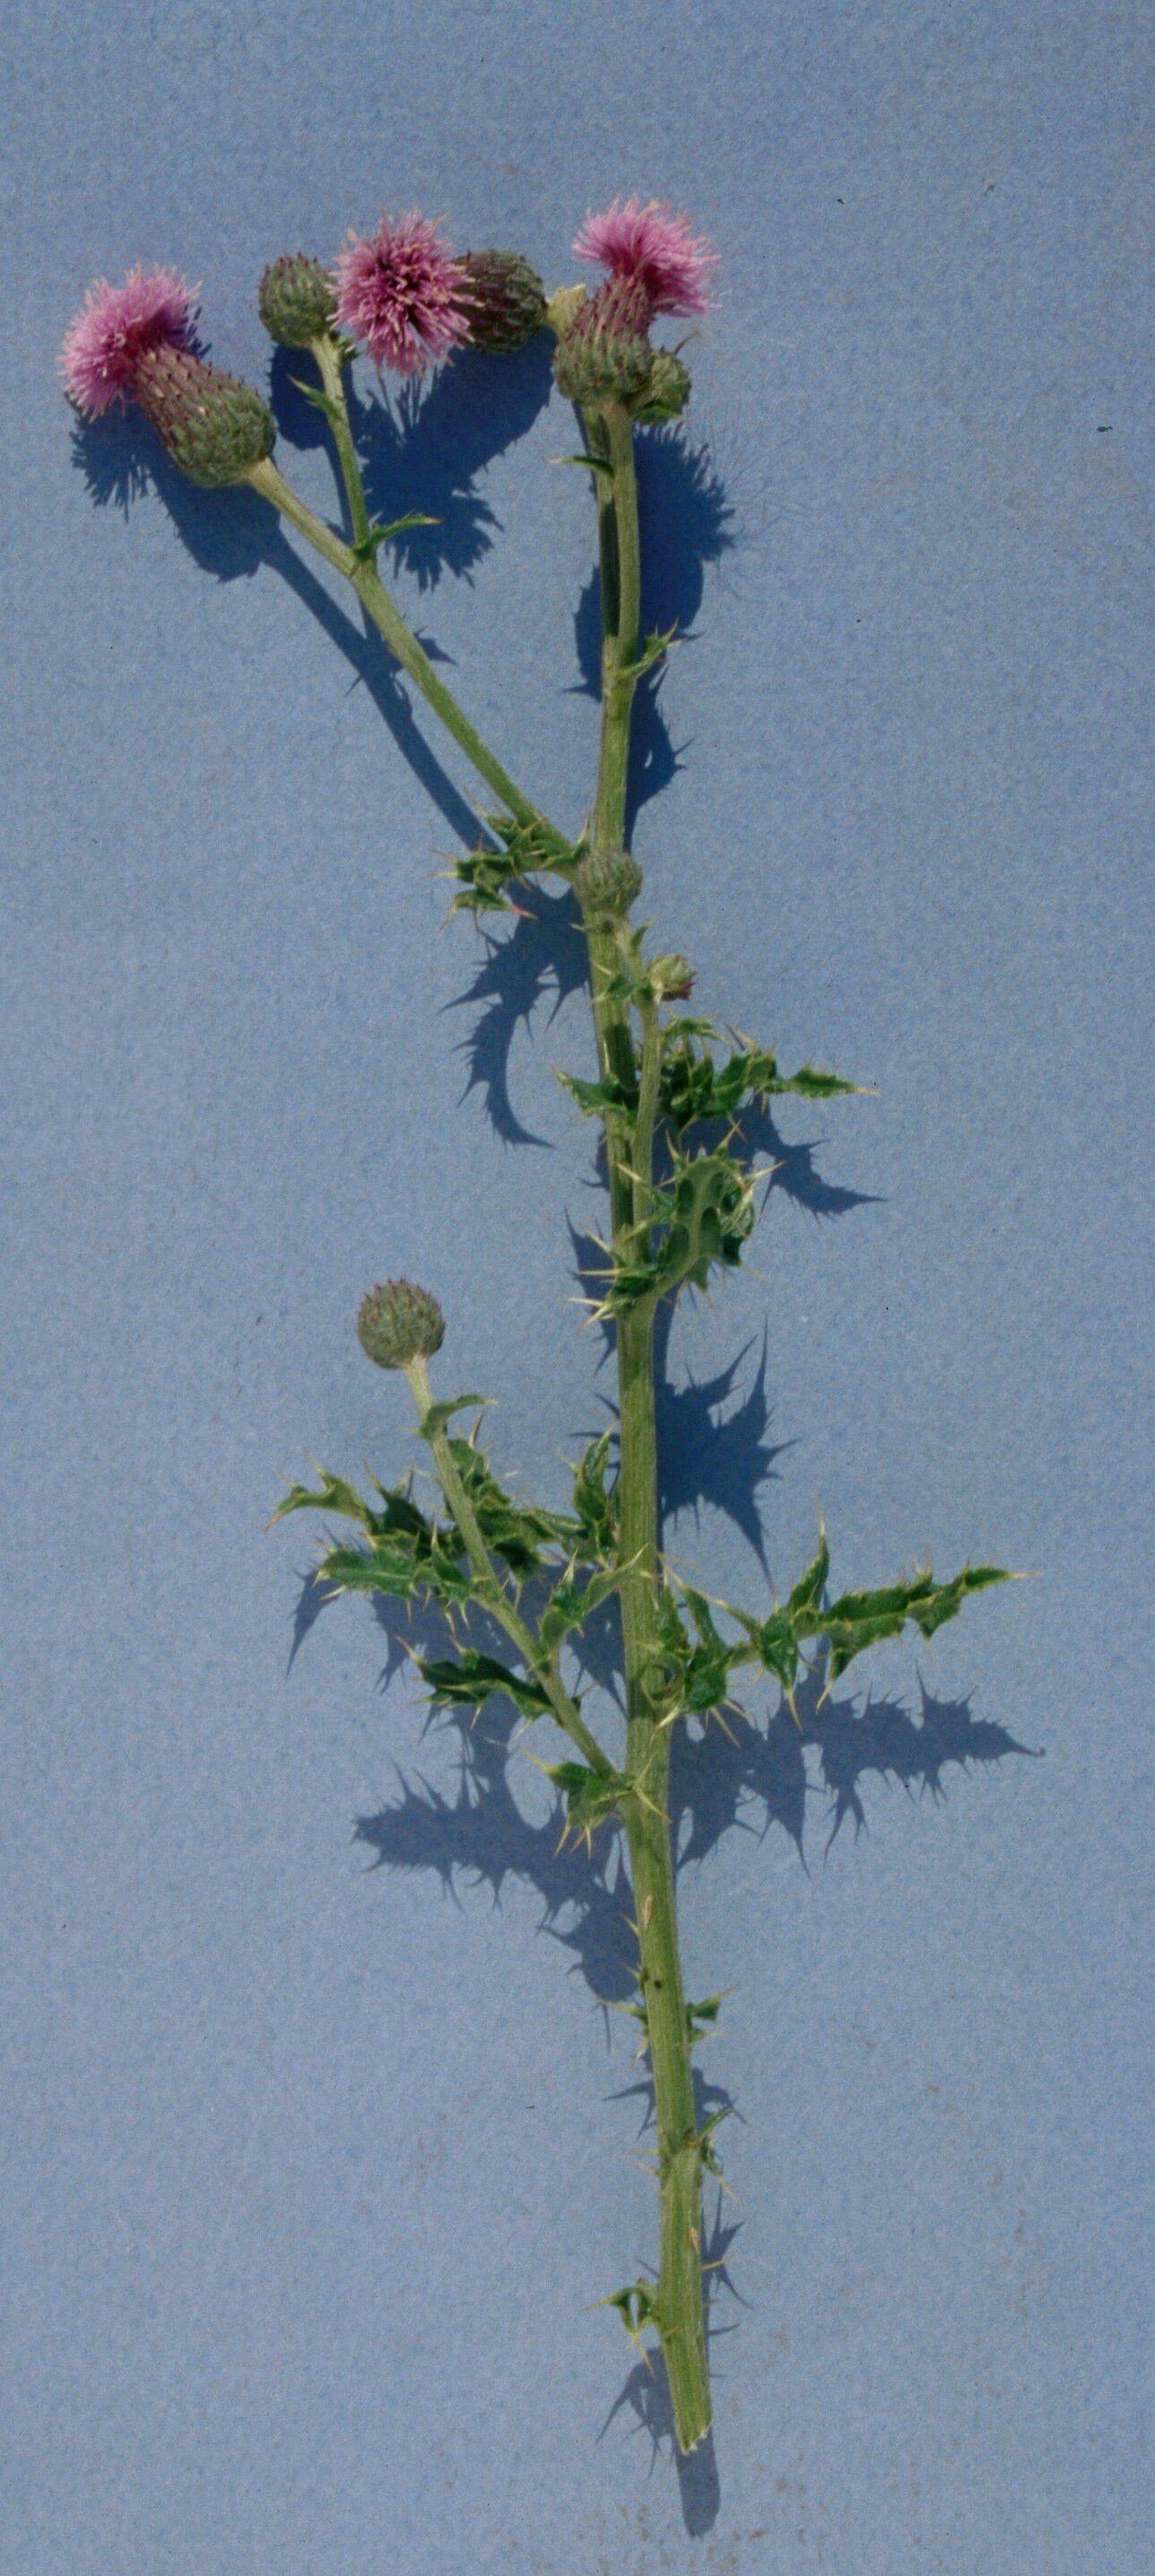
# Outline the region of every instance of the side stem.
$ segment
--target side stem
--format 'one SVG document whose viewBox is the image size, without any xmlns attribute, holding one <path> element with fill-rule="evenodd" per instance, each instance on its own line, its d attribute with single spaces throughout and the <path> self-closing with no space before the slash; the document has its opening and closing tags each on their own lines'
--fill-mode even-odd
<svg viewBox="0 0 1155 2576">
<path fill-rule="evenodd" d="M 519 788 L 483 740 L 443 681 L 382 583 L 372 560 L 344 542 L 292 490 L 269 458 L 252 467 L 245 478 L 352 585 L 366 613 L 388 647 L 483 780 L 518 824 L 543 830 L 562 851 L 565 842 L 529 797 Z M 338 441 L 338 451 L 350 496 L 354 526 L 360 522 L 351 494 L 361 491 L 351 439 L 346 447 Z"/>
</svg>

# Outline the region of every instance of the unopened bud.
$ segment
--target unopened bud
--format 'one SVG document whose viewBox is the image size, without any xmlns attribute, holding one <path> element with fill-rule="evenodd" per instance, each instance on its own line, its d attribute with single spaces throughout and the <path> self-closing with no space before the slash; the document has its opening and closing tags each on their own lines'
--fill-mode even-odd
<svg viewBox="0 0 1155 2576">
<path fill-rule="evenodd" d="M 445 1330 L 444 1316 L 437 1302 L 428 1292 L 404 1279 L 377 1284 L 365 1297 L 358 1313 L 357 1332 L 366 1355 L 379 1366 L 386 1369 L 403 1368 L 416 1359 L 430 1357 L 441 1347 Z"/>
<path fill-rule="evenodd" d="M 289 347 L 304 347 L 331 331 L 335 317 L 335 289 L 331 276 L 318 261 L 302 253 L 282 255 L 264 270 L 258 292 L 258 311 L 265 328 L 275 343 Z"/>
<path fill-rule="evenodd" d="M 508 354 L 523 346 L 542 326 L 547 305 L 541 279 L 522 255 L 496 250 L 465 253 L 460 264 L 466 275 L 467 291 L 462 300 L 467 303 L 469 344 L 490 353 Z"/>
<path fill-rule="evenodd" d="M 634 402 L 649 384 L 654 355 L 647 334 L 650 305 L 644 288 L 636 278 L 611 277 L 578 311 L 573 321 L 559 338 L 554 357 L 555 381 L 564 397 L 585 408 L 610 400 Z"/>
<path fill-rule="evenodd" d="M 573 883 L 584 910 L 590 918 L 611 920 L 623 917 L 637 897 L 643 883 L 642 872 L 636 861 L 624 850 L 588 853 L 574 873 Z"/>
<path fill-rule="evenodd" d="M 276 435 L 275 423 L 267 405 L 253 388 L 199 359 L 194 353 L 164 345 L 149 350 L 140 359 L 134 382 L 134 394 L 178 467 L 195 483 L 215 488 L 244 480 L 253 467 L 272 454 Z"/>
<path fill-rule="evenodd" d="M 692 969 L 687 959 L 679 953 L 668 953 L 647 961 L 646 972 L 648 981 L 657 999 L 685 999 L 691 991 L 694 979 Z"/>
<path fill-rule="evenodd" d="M 584 284 L 580 284 L 556 289 L 547 301 L 544 318 L 547 326 L 558 336 L 568 331 L 587 300 L 587 291 Z"/>
<path fill-rule="evenodd" d="M 685 408 L 691 389 L 691 379 L 688 370 L 676 353 L 658 349 L 654 352 L 649 380 L 643 398 L 635 407 L 635 417 L 644 424 L 662 423 L 678 417 Z"/>
</svg>

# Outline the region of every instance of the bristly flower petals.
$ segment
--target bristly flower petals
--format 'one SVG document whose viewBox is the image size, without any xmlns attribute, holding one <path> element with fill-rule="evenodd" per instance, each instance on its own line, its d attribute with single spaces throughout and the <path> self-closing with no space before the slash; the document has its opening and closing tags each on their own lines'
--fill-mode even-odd
<svg viewBox="0 0 1155 2576">
<path fill-rule="evenodd" d="M 694 315 L 707 311 L 718 255 L 705 239 L 692 235 L 688 217 L 653 199 L 644 205 L 636 195 L 617 201 L 600 214 L 588 216 L 573 246 L 575 256 L 604 265 L 614 275 L 638 281 L 647 293 L 651 314 Z"/>
<path fill-rule="evenodd" d="M 139 361 L 149 351 L 161 347 L 188 351 L 196 347 L 197 295 L 176 271 L 166 268 L 146 269 L 138 264 L 118 287 L 102 279 L 89 288 L 84 304 L 67 332 L 59 360 L 66 394 L 88 417 L 96 417 L 131 397 Z"/>
<path fill-rule="evenodd" d="M 415 212 L 393 221 L 383 216 L 374 234 L 364 238 L 352 233 L 335 263 L 338 323 L 378 365 L 406 377 L 422 372 L 430 359 L 442 359 L 469 337 L 471 304 L 468 275 L 462 263 L 437 237 L 436 225 Z"/>
</svg>

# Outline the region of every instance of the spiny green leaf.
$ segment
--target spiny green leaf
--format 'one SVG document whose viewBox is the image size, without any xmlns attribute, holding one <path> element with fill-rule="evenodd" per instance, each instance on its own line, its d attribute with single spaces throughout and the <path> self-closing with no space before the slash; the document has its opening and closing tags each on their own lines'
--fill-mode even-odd
<svg viewBox="0 0 1155 2576">
<path fill-rule="evenodd" d="M 798 1643 L 791 1614 L 788 1609 L 778 1609 L 761 1622 L 736 1612 L 748 1637 L 754 1660 L 778 1679 L 788 1697 L 792 1697 L 797 1680 L 799 1663 Z"/>
<path fill-rule="evenodd" d="M 566 1810 L 566 1831 L 591 1846 L 593 1831 L 613 1816 L 622 1798 L 629 1794 L 632 1784 L 628 1776 L 617 1772 L 599 1773 L 580 1761 L 568 1760 L 547 1768 L 547 1775 L 562 1792 Z"/>
<path fill-rule="evenodd" d="M 458 883 L 451 907 L 452 912 L 469 910 L 477 914 L 483 911 L 512 911 L 506 889 L 521 873 L 504 851 L 494 851 L 482 846 L 454 861 L 452 872 Z"/>
<path fill-rule="evenodd" d="M 497 1659 L 473 1650 L 464 1650 L 455 1660 L 417 1658 L 419 1669 L 433 1691 L 435 1705 L 460 1704 L 480 1707 L 490 1695 L 501 1693 L 509 1697 L 528 1717 L 535 1718 L 551 1707 L 548 1693 L 529 1675 L 515 1673 Z"/>
<path fill-rule="evenodd" d="M 651 2284 L 641 2281 L 608 2296 L 600 2303 L 613 2308 L 620 2314 L 627 2333 L 633 2343 L 638 2343 L 645 2327 L 652 2326 L 661 2333 L 661 2320 L 656 2290 Z"/>
<path fill-rule="evenodd" d="M 612 477 L 613 469 L 608 459 L 585 453 L 557 457 L 550 461 L 557 466 L 574 466 L 583 468 Z"/>
<path fill-rule="evenodd" d="M 515 873 L 525 875 L 544 868 L 570 871 L 585 853 L 585 838 L 571 844 L 542 817 L 523 823 L 504 813 L 496 811 L 487 814 L 485 818 L 494 838 L 499 842 L 515 866 Z"/>
<path fill-rule="evenodd" d="M 584 1561 L 596 1563 L 615 1556 L 619 1534 L 619 1519 L 616 1495 L 607 1489 L 607 1472 L 613 1433 L 607 1430 L 588 1445 L 579 1462 L 574 1478 L 573 1501 L 577 1527 L 574 1550 Z"/>
<path fill-rule="evenodd" d="M 613 1078 L 596 1082 L 585 1081 L 560 1070 L 557 1077 L 574 1099 L 584 1115 L 598 1115 L 603 1117 L 624 1112 L 632 1114 L 638 1103 L 638 1084 L 627 1084 Z"/>
<path fill-rule="evenodd" d="M 677 620 L 665 632 L 655 630 L 645 637 L 640 653 L 632 663 L 621 667 L 619 677 L 636 681 L 665 656 L 677 636 Z"/>
<path fill-rule="evenodd" d="M 784 1093 L 820 1098 L 852 1093 L 857 1086 L 834 1074 L 806 1065 L 793 1075 L 783 1075 L 772 1052 L 744 1044 L 719 1065 L 714 1060 L 708 1040 L 718 1035 L 709 1022 L 685 1019 L 673 1022 L 665 1037 L 659 1096 L 661 1111 L 679 1131 L 696 1121 L 733 1118 L 743 1105 Z"/>
<path fill-rule="evenodd" d="M 748 1659 L 745 1647 L 721 1638 L 710 1605 L 702 1595 L 681 1584 L 679 1589 L 689 1609 L 696 1635 L 691 1637 L 668 1585 L 657 1598 L 657 1623 L 661 1642 L 660 1673 L 654 1677 L 654 1690 L 660 1706 L 681 1715 L 708 1715 L 729 1697 L 729 1675 L 735 1664 Z"/>
<path fill-rule="evenodd" d="M 1010 1578 L 1004 1568 L 967 1566 L 948 1582 L 936 1585 L 929 1567 L 910 1580 L 872 1590 L 842 1594 L 825 1612 L 807 1612 L 796 1623 L 799 1633 L 824 1635 L 830 1646 L 828 1682 L 834 1684 L 858 1655 L 872 1645 L 900 1635 L 908 1618 L 927 1640 L 957 1612 L 968 1595 Z"/>
<path fill-rule="evenodd" d="M 686 2002 L 687 2034 L 691 2047 L 702 2038 L 711 2034 L 716 2027 L 723 1999 L 721 1993 L 698 2002 Z"/>
<path fill-rule="evenodd" d="M 273 1515 L 274 1524 L 296 1510 L 320 1508 L 352 1518 L 367 1528 L 372 1525 L 372 1516 L 369 1506 L 347 1481 L 324 1470 L 319 1470 L 323 1481 L 319 1490 L 312 1490 L 300 1485 L 293 1485 Z"/>
<path fill-rule="evenodd" d="M 538 1638 L 544 1652 L 551 1653 L 569 1633 L 580 1629 L 594 1612 L 616 1589 L 620 1581 L 620 1571 L 615 1567 L 609 1567 L 582 1581 L 563 1580 L 556 1586 L 538 1623 Z"/>
<path fill-rule="evenodd" d="M 377 1592 L 401 1599 L 436 1602 L 444 1610 L 462 1606 L 475 1595 L 475 1578 L 456 1548 L 435 1540 L 426 1548 L 420 1548 L 401 1537 L 378 1537 L 367 1551 L 341 1547 L 327 1552 L 316 1568 L 317 1579 L 336 1590 Z"/>
<path fill-rule="evenodd" d="M 617 1255 L 604 1303 L 609 1313 L 624 1314 L 653 1303 L 687 1285 L 705 1288 L 712 1266 L 735 1267 L 755 1222 L 754 1181 L 746 1167 L 721 1148 L 714 1153 L 676 1159 L 671 1186 L 655 1193 L 654 1221 L 658 1238 L 650 1255 Z"/>
<path fill-rule="evenodd" d="M 830 1559 L 827 1537 L 823 1528 L 816 1555 L 788 1597 L 787 1612 L 796 1622 L 798 1614 L 813 1608 L 819 1601 L 828 1576 Z"/>
<path fill-rule="evenodd" d="M 482 1452 L 472 1442 L 451 1437 L 449 1446 L 473 1506 L 486 1544 L 520 1581 L 540 1570 L 543 1547 L 564 1545 L 569 1527 L 567 1519 L 537 1506 L 515 1504 L 497 1479 Z"/>
<path fill-rule="evenodd" d="M 470 1391 L 452 1399 L 438 1400 L 428 1409 L 419 1426 L 419 1435 L 429 1443 L 438 1431 L 442 1430 L 457 1412 L 475 1407 L 485 1407 L 492 1401 Z"/>
<path fill-rule="evenodd" d="M 294 387 L 310 405 L 318 410 L 334 428 L 343 424 L 344 415 L 340 404 L 324 390 L 301 379 L 290 378 Z"/>
</svg>

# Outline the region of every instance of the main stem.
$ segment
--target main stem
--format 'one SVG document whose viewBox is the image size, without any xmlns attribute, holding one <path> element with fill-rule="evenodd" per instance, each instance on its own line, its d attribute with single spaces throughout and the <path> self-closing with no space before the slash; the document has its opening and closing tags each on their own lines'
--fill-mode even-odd
<svg viewBox="0 0 1155 2576">
<path fill-rule="evenodd" d="M 701 2190 L 705 2140 L 697 2125 L 677 1927 L 675 1878 L 668 1805 L 670 1733 L 661 1709 L 657 1474 L 652 1310 L 643 1309 L 618 1321 L 621 1596 L 627 1712 L 626 1770 L 642 1791 L 622 1803 L 636 1906 L 640 1983 L 654 2090 L 661 2200 L 660 2261 L 655 2316 L 666 2362 L 678 2445 L 687 2452 L 705 2436 L 711 2417 L 701 2258 Z M 609 465 L 598 477 L 602 624 L 602 724 L 590 852 L 601 857 L 624 849 L 626 791 L 640 618 L 640 542 L 632 424 L 623 406 L 611 401 L 588 424 L 588 446 Z M 513 820 L 566 844 L 491 752 L 442 680 L 377 575 L 374 547 L 336 354 L 317 347 L 355 538 L 350 547 L 295 494 L 268 459 L 246 478 L 350 583 L 386 645 Z M 559 1723 L 596 1771 L 613 1768 L 499 1581 L 443 1429 L 428 1435 L 439 1478 L 488 1605 L 546 1690 Z M 644 1248 L 652 1195 L 655 1027 L 647 1016 L 639 1111 L 611 1113 L 605 1124 L 614 1251 Z M 594 1016 L 601 1073 L 631 1091 L 638 1070 L 627 1008 L 612 988 L 622 958 L 616 931 L 590 912 L 586 916 Z M 430 1407 L 429 1381 L 421 1369 L 412 1382 L 424 1419 Z"/>
<path fill-rule="evenodd" d="M 707 2433 L 711 2415 L 701 2256 L 701 2203 L 704 2140 L 698 2131 L 677 1926 L 675 1874 L 668 1805 L 670 1733 L 660 1714 L 661 1647 L 657 1621 L 658 1517 L 653 1318 L 647 1310 L 618 1319 L 616 1350 L 619 1388 L 621 1593 L 627 1716 L 626 1771 L 644 1782 L 645 1796 L 626 1803 L 624 1817 L 635 1899 L 641 1991 L 654 2091 L 661 2204 L 660 2262 L 656 2306 L 679 2447 L 688 2451 Z M 623 407 L 613 402 L 587 427 L 591 449 L 607 456 L 612 476 L 598 475 L 603 648 L 601 745 L 591 844 L 595 856 L 624 848 L 627 776 L 640 618 L 640 544 L 632 425 Z M 637 1249 L 652 1201 L 653 1114 L 606 1122 L 613 1243 Z M 602 1073 L 633 1083 L 634 1045 L 624 1005 L 607 989 L 620 958 L 614 933 L 587 917 L 594 1013 Z"/>
</svg>

